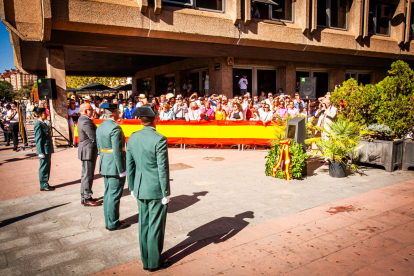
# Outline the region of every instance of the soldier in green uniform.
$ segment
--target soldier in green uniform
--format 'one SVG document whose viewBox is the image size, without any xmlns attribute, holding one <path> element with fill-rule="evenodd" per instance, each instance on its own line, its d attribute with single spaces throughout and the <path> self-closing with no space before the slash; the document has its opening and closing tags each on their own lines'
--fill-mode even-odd
<svg viewBox="0 0 414 276">
<path fill-rule="evenodd" d="M 121 127 L 115 123 L 119 118 L 119 112 L 118 105 L 105 102 L 101 104 L 101 112 L 105 119 L 105 121 L 100 124 L 96 132 L 97 146 L 100 157 L 99 164 L 99 171 L 104 177 L 105 189 L 103 203 L 106 229 L 110 231 L 125 229 L 131 225 L 119 220 L 119 212 L 120 202 L 125 182 L 126 171 L 125 168 L 125 138 Z"/>
<path fill-rule="evenodd" d="M 137 199 L 139 214 L 139 235 L 141 258 L 143 264 L 143 268 L 152 272 L 170 266 L 171 262 L 166 261 L 162 262 L 161 255 L 163 248 L 167 211 L 170 194 L 169 171 L 167 140 L 164 136 L 156 132 L 155 128 L 158 121 L 158 113 L 153 105 L 145 105 L 136 109 L 133 115 L 140 118 L 144 127 L 141 131 L 136 132 L 131 135 L 128 141 L 127 152 L 127 160 L 128 186 L 130 191 Z"/>
<path fill-rule="evenodd" d="M 38 119 L 35 124 L 34 129 L 35 140 L 36 146 L 36 153 L 39 157 L 40 164 L 39 171 L 40 191 L 52 191 L 56 189 L 53 187 L 48 184 L 50 176 L 51 162 L 51 155 L 54 151 L 53 146 L 51 134 L 51 130 L 49 126 L 46 122 L 47 117 L 46 113 L 46 109 L 38 107 L 32 111 L 37 114 Z"/>
</svg>

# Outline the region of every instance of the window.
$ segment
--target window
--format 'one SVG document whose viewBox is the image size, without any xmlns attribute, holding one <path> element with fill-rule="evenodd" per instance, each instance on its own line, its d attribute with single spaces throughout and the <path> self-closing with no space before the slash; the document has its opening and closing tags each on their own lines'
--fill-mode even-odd
<svg viewBox="0 0 414 276">
<path fill-rule="evenodd" d="M 374 1 L 374 2 L 369 4 L 369 16 L 368 29 L 369 33 L 389 36 L 390 34 L 390 23 L 392 15 L 393 10 L 393 6 L 381 4 Z"/>
<path fill-rule="evenodd" d="M 371 74 L 369 73 L 361 73 L 351 72 L 345 74 L 345 80 L 347 80 L 351 78 L 355 79 L 359 84 L 368 85 L 366 84 L 371 84 Z"/>
<path fill-rule="evenodd" d="M 199 9 L 213 10 L 218 11 L 223 11 L 224 9 L 224 0 L 162 0 L 163 2 L 168 3 L 180 5 L 183 5 Z"/>
<path fill-rule="evenodd" d="M 266 19 L 285 21 L 293 21 L 293 0 L 276 0 L 259 2 L 252 0 L 252 8 L 251 13 L 252 11 L 251 18 Z M 267 2 L 269 3 L 262 3 Z"/>
<path fill-rule="evenodd" d="M 348 0 L 318 0 L 317 5 L 317 25 L 320 26 L 332 28 L 345 29 L 347 28 L 347 22 Z"/>
</svg>

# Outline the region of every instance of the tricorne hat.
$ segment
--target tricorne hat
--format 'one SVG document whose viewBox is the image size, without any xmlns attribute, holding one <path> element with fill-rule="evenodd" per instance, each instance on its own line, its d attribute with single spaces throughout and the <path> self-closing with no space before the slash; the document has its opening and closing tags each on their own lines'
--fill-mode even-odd
<svg viewBox="0 0 414 276">
<path fill-rule="evenodd" d="M 136 108 L 132 115 L 132 116 L 139 117 L 147 117 L 151 118 L 159 116 L 158 112 L 154 104 L 146 104 L 146 105 Z"/>
<path fill-rule="evenodd" d="M 118 107 L 118 104 L 108 103 L 109 102 L 106 102 L 102 103 L 99 107 L 99 108 L 111 110 L 116 109 L 118 109 L 119 105 Z"/>
<path fill-rule="evenodd" d="M 47 111 L 46 110 L 46 108 L 40 107 L 35 107 L 33 110 L 33 112 L 40 113 Z"/>
</svg>

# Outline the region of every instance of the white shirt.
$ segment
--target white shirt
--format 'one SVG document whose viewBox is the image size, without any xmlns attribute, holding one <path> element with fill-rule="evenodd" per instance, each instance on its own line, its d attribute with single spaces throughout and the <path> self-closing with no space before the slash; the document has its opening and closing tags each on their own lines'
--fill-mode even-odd
<svg viewBox="0 0 414 276">
<path fill-rule="evenodd" d="M 260 119 L 266 121 L 270 121 L 272 119 L 273 113 L 272 111 L 268 111 L 268 112 L 263 111 L 260 115 Z"/>
<path fill-rule="evenodd" d="M 204 88 L 206 90 L 210 89 L 209 88 L 209 75 L 206 75 L 205 79 Z"/>
<path fill-rule="evenodd" d="M 247 79 L 241 78 L 238 83 L 240 85 L 240 89 L 247 89 L 248 81 Z"/>
<path fill-rule="evenodd" d="M 141 107 L 143 106 L 142 102 L 139 101 L 136 105 L 137 109 L 139 107 Z"/>
<path fill-rule="evenodd" d="M 79 114 L 79 108 L 76 107 L 75 110 L 70 110 L 72 109 L 68 108 L 68 114 L 69 116 L 75 114 Z M 71 116 L 69 120 L 69 125 L 74 125 L 73 119 Z"/>
<path fill-rule="evenodd" d="M 8 118 L 6 119 L 11 123 L 15 123 L 19 121 L 18 118 L 19 118 L 18 116 L 18 112 L 16 109 L 15 113 L 16 112 L 14 117 L 12 119 L 8 119 Z M 13 110 L 11 109 L 7 111 L 7 117 L 8 117 L 11 115 Z"/>
</svg>

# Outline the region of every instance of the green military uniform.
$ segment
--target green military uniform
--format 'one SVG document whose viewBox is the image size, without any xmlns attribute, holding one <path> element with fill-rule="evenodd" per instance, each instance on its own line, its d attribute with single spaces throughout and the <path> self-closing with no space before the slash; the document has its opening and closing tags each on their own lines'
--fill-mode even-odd
<svg viewBox="0 0 414 276">
<path fill-rule="evenodd" d="M 139 233 L 141 257 L 144 269 L 152 269 L 159 268 L 162 262 L 161 255 L 163 248 L 167 211 L 167 205 L 161 203 L 162 199 L 170 195 L 169 170 L 167 139 L 151 127 L 143 127 L 142 130 L 134 133 L 129 137 L 127 149 L 127 161 L 128 183 L 129 190 L 133 191 L 133 195 L 137 198 L 139 213 Z"/>
<path fill-rule="evenodd" d="M 103 203 L 106 228 L 110 230 L 115 228 L 120 224 L 119 217 L 119 210 L 120 202 L 125 182 L 125 177 L 120 177 L 120 174 L 125 173 L 125 137 L 121 128 L 113 119 L 107 119 L 98 126 L 96 134 L 97 144 L 100 157 L 99 164 L 99 171 L 104 177 L 105 189 Z"/>
<path fill-rule="evenodd" d="M 44 155 L 44 158 L 39 158 L 40 163 L 39 172 L 40 190 L 50 188 L 49 184 L 48 184 L 50 176 L 51 162 L 51 155 L 54 151 L 53 146 L 51 134 L 51 129 L 46 123 L 39 119 L 35 122 L 34 131 L 36 147 L 36 154 L 40 155 Z"/>
</svg>

